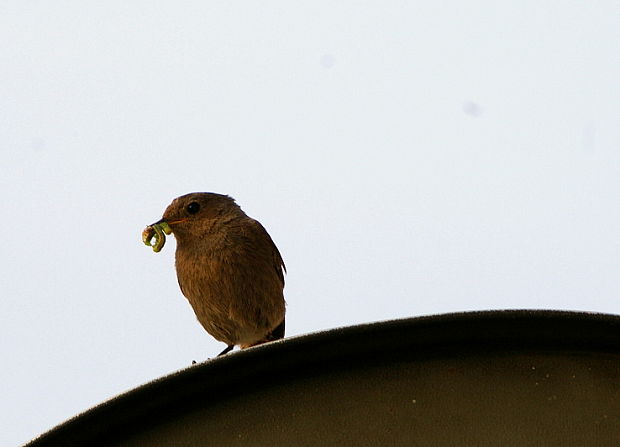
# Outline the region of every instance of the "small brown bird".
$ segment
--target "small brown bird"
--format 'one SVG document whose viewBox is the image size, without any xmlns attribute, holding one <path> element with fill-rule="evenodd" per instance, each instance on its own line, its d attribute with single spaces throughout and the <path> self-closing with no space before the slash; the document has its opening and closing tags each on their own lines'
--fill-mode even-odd
<svg viewBox="0 0 620 447">
<path fill-rule="evenodd" d="M 213 193 L 191 193 L 174 199 L 164 212 L 162 219 L 152 226 L 169 226 L 177 241 L 175 266 L 180 289 L 191 305 L 199 321 L 207 332 L 228 345 L 219 355 L 225 354 L 239 344 L 241 349 L 285 337 L 285 302 L 283 294 L 285 265 L 276 246 L 263 226 L 257 221 L 246 215 L 230 196 Z"/>
</svg>

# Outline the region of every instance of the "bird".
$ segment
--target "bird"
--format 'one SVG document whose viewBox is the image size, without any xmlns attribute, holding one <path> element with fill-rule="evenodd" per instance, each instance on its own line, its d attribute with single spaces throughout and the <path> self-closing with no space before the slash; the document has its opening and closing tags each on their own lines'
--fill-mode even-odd
<svg viewBox="0 0 620 447">
<path fill-rule="evenodd" d="M 228 346 L 217 356 L 228 354 L 236 345 L 243 349 L 283 338 L 285 333 L 285 306 L 284 291 L 286 267 L 279 250 L 262 224 L 245 213 L 231 196 L 210 192 L 193 192 L 174 199 L 164 212 L 161 220 L 152 225 L 168 226 L 176 240 L 175 266 L 180 290 L 189 302 L 199 322 L 210 335 Z"/>
</svg>

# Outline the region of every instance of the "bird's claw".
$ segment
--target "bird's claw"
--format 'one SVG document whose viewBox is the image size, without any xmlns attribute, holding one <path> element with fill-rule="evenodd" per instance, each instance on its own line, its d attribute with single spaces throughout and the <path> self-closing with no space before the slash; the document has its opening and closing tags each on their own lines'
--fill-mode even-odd
<svg viewBox="0 0 620 447">
<path fill-rule="evenodd" d="M 159 252 L 163 248 L 166 239 L 166 235 L 170 235 L 172 231 L 169 225 L 165 222 L 159 222 L 148 226 L 143 230 L 142 235 L 142 239 L 144 244 L 152 247 L 154 252 Z M 154 243 L 151 243 L 154 238 Z"/>
</svg>

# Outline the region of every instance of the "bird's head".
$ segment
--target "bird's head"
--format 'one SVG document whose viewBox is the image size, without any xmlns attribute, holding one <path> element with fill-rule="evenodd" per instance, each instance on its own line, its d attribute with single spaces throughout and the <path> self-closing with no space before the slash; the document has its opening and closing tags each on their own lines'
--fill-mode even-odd
<svg viewBox="0 0 620 447">
<path fill-rule="evenodd" d="M 219 224 L 227 221 L 229 217 L 246 216 L 233 199 L 229 196 L 215 193 L 198 192 L 184 195 L 174 199 L 164 212 L 162 219 L 148 226 L 143 233 L 143 240 L 145 244 L 153 247 L 154 251 L 159 252 L 165 243 L 165 234 L 174 233 L 178 243 L 202 237 L 211 231 L 216 231 Z M 155 244 L 152 243 L 152 238 L 155 238 Z"/>
<path fill-rule="evenodd" d="M 165 222 L 171 229 L 174 234 L 191 233 L 194 228 L 204 231 L 204 227 L 209 226 L 219 219 L 240 213 L 240 208 L 230 196 L 215 193 L 205 192 L 196 192 L 187 194 L 174 199 L 171 204 L 167 207 L 160 222 Z"/>
</svg>

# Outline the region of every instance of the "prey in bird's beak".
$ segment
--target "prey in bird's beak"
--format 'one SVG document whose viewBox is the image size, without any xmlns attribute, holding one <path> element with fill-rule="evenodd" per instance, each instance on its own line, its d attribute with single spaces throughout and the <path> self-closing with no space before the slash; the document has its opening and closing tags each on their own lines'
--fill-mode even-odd
<svg viewBox="0 0 620 447">
<path fill-rule="evenodd" d="M 185 222 L 188 218 L 181 218 L 179 219 L 169 220 L 167 221 L 163 219 L 159 220 L 159 221 L 147 226 L 142 233 L 142 239 L 144 244 L 152 247 L 154 252 L 159 252 L 165 244 L 166 236 L 171 234 L 172 230 L 170 226 L 178 223 Z M 154 238 L 154 243 L 151 242 Z"/>
<path fill-rule="evenodd" d="M 144 244 L 152 247 L 154 252 L 159 252 L 163 248 L 166 239 L 166 235 L 170 235 L 172 232 L 171 225 L 187 221 L 187 218 L 181 218 L 179 219 L 169 220 L 167 221 L 163 219 L 159 220 L 159 221 L 147 226 L 142 233 L 142 239 Z M 154 243 L 151 242 L 154 238 Z"/>
<path fill-rule="evenodd" d="M 163 248 L 166 239 L 166 235 L 170 235 L 172 231 L 168 223 L 163 220 L 157 222 L 147 226 L 142 233 L 142 239 L 144 244 L 152 247 L 154 252 L 159 252 Z M 152 243 L 153 237 L 154 239 L 154 243 Z"/>
</svg>

